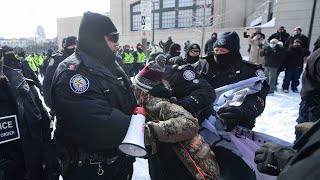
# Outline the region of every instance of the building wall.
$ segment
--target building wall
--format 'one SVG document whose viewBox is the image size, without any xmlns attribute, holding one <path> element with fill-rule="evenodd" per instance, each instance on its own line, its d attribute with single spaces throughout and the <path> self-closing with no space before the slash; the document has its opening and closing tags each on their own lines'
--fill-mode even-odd
<svg viewBox="0 0 320 180">
<path fill-rule="evenodd" d="M 220 34 L 227 31 L 237 31 L 241 40 L 241 52 L 243 55 L 247 55 L 246 51 L 248 46 L 247 39 L 243 39 L 243 33 L 246 29 L 247 17 L 253 13 L 254 13 L 257 8 L 267 0 L 241 0 L 241 4 L 238 0 L 214 0 L 214 26 L 205 28 L 204 35 L 205 39 L 204 44 L 213 32 Z M 313 4 L 313 0 L 277 0 L 273 10 L 273 15 L 276 19 L 275 27 L 263 28 L 263 32 L 267 38 L 273 33 L 275 33 L 278 27 L 282 25 L 286 28 L 288 33 L 292 34 L 294 27 L 301 25 L 304 33 L 307 37 L 310 24 L 311 13 Z M 130 5 L 139 0 L 112 0 L 110 3 L 110 16 L 117 28 L 120 34 L 120 45 L 129 44 L 134 46 L 139 42 L 141 42 L 141 35 L 139 31 L 131 31 L 130 22 Z M 188 40 L 200 44 L 202 35 L 200 28 L 180 28 L 176 29 L 155 29 L 155 43 L 157 43 L 161 40 L 165 42 L 170 35 L 173 39 L 173 41 L 179 43 L 183 48 L 183 43 Z M 58 26 L 58 43 L 60 48 L 62 38 L 71 35 L 77 35 L 81 17 L 75 17 L 71 18 L 62 18 L 57 20 Z M 320 34 L 320 4 L 318 1 L 315 16 L 311 41 L 311 49 L 313 48 L 313 44 Z M 147 33 L 147 38 L 151 43 L 152 35 L 152 30 Z M 267 23 L 265 19 L 263 23 Z M 249 33 L 253 31 L 249 29 Z"/>
</svg>

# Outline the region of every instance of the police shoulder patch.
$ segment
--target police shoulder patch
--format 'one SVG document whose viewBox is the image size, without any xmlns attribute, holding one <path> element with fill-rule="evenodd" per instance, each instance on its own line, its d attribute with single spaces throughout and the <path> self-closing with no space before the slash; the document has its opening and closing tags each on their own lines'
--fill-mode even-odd
<svg viewBox="0 0 320 180">
<path fill-rule="evenodd" d="M 89 87 L 89 81 L 85 76 L 78 74 L 77 74 L 72 77 L 71 78 L 69 84 L 72 91 L 78 94 L 81 94 L 87 91 Z"/>
<path fill-rule="evenodd" d="M 195 79 L 195 73 L 191 70 L 185 70 L 183 74 L 184 79 L 188 80 L 186 81 L 191 81 Z"/>
</svg>

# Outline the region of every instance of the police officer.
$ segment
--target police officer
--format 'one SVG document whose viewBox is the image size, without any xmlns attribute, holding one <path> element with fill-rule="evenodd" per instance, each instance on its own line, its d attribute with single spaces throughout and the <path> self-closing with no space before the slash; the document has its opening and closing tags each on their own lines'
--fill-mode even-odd
<svg viewBox="0 0 320 180">
<path fill-rule="evenodd" d="M 62 54 L 54 54 L 49 61 L 43 81 L 43 92 L 44 100 L 47 106 L 51 108 L 50 90 L 53 77 L 56 70 L 59 64 L 60 63 L 69 56 L 74 53 L 76 45 L 76 39 L 78 39 L 74 36 L 69 36 L 63 40 L 62 45 L 63 49 Z"/>
<path fill-rule="evenodd" d="M 121 54 L 122 60 L 127 71 L 129 76 L 132 77 L 134 73 L 133 65 L 134 59 L 133 55 L 130 52 L 130 46 L 126 44 L 124 47 L 124 49 L 122 55 Z"/>
<path fill-rule="evenodd" d="M 208 56 L 204 59 L 199 61 L 199 68 L 202 76 L 210 83 L 213 88 L 216 88 L 235 83 L 239 81 L 258 76 L 264 77 L 264 74 L 261 65 L 253 64 L 247 61 L 243 61 L 240 52 L 240 42 L 238 34 L 235 32 L 224 32 L 218 39 L 214 45 L 213 48 L 214 55 Z M 262 88 L 259 92 L 253 94 L 247 95 L 245 101 L 239 107 L 233 106 L 225 107 L 221 108 L 216 112 L 223 121 L 227 130 L 232 130 L 235 126 L 240 125 L 249 129 L 253 129 L 255 122 L 255 118 L 259 116 L 264 110 L 266 97 L 269 91 L 269 87 L 267 83 L 263 81 Z M 221 179 L 255 179 L 255 175 L 251 168 L 246 165 L 241 158 L 237 156 L 229 150 L 221 146 L 214 146 L 212 148 L 216 155 L 221 171 Z"/>
<path fill-rule="evenodd" d="M 38 91 L 42 92 L 42 86 L 39 80 L 34 72 L 30 67 L 28 63 L 24 58 L 25 57 L 25 53 L 23 49 L 20 49 L 18 52 L 18 56 L 16 57 L 14 53 L 13 48 L 9 46 L 3 46 L 4 58 L 4 65 L 5 65 L 16 70 L 21 71 L 22 75 L 26 78 L 28 84 L 33 87 L 34 86 L 35 86 L 40 90 Z M 35 96 L 36 95 L 38 94 L 34 88 L 35 92 Z"/>
<path fill-rule="evenodd" d="M 112 180 L 131 179 L 133 171 L 133 166 L 134 158 L 128 157 L 118 151 L 118 146 L 122 141 L 127 131 L 130 121 L 132 112 L 136 106 L 136 101 L 132 91 L 129 78 L 117 62 L 115 54 L 118 45 L 119 35 L 116 28 L 110 18 L 97 13 L 89 12 L 85 12 L 80 24 L 78 41 L 75 53 L 70 56 L 59 64 L 54 76 L 51 89 L 52 99 L 52 107 L 56 112 L 57 122 L 54 136 L 57 144 L 58 155 L 61 160 L 62 166 L 62 173 L 63 179 L 70 180 L 86 179 L 97 180 Z"/>
<path fill-rule="evenodd" d="M 58 179 L 58 163 L 49 148 L 51 136 L 50 123 L 48 115 L 43 106 L 41 101 L 34 93 L 34 91 L 30 91 L 30 87 L 21 73 L 7 66 L 3 66 L 3 60 L 0 53 L 0 180 L 20 180 L 24 179 L 41 180 L 49 178 L 50 179 Z M 5 55 L 11 54 L 11 52 L 5 52 Z M 45 165 L 45 171 L 43 171 L 43 165 Z M 43 152 L 48 149 L 50 151 Z"/>
<path fill-rule="evenodd" d="M 135 50 L 132 54 L 134 58 L 134 65 L 133 63 L 134 69 L 134 73 L 135 75 L 139 73 L 139 72 L 144 66 L 146 60 L 146 56 L 144 52 L 143 51 L 141 43 L 138 43 L 136 46 L 136 52 Z"/>
</svg>

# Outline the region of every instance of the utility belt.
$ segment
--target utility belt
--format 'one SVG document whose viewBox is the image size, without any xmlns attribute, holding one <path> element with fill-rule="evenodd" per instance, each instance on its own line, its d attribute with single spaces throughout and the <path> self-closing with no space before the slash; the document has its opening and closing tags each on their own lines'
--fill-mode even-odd
<svg viewBox="0 0 320 180">
<path fill-rule="evenodd" d="M 112 165 L 119 160 L 121 155 L 120 155 L 116 149 L 110 150 L 107 152 L 98 152 L 90 153 L 83 151 L 78 148 L 70 147 L 61 147 L 61 145 L 58 145 L 57 150 L 58 148 L 58 157 L 60 161 L 61 174 L 65 174 L 68 169 L 71 168 L 82 167 L 83 164 L 87 164 L 95 166 L 98 166 L 97 174 L 100 175 L 104 174 L 104 170 L 102 169 L 102 165 Z M 59 143 L 56 143 L 56 147 L 57 145 Z"/>
</svg>

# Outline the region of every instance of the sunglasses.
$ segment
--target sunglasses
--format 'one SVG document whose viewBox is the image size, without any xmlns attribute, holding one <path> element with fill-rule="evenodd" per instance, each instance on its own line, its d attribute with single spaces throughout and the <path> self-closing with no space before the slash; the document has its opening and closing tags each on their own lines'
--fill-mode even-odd
<svg viewBox="0 0 320 180">
<path fill-rule="evenodd" d="M 201 51 L 197 50 L 192 50 L 189 52 L 195 53 L 199 53 Z"/>
<path fill-rule="evenodd" d="M 119 38 L 119 33 L 114 33 L 116 34 L 111 34 L 107 35 L 108 39 L 113 42 L 116 43 L 118 42 Z"/>
</svg>

